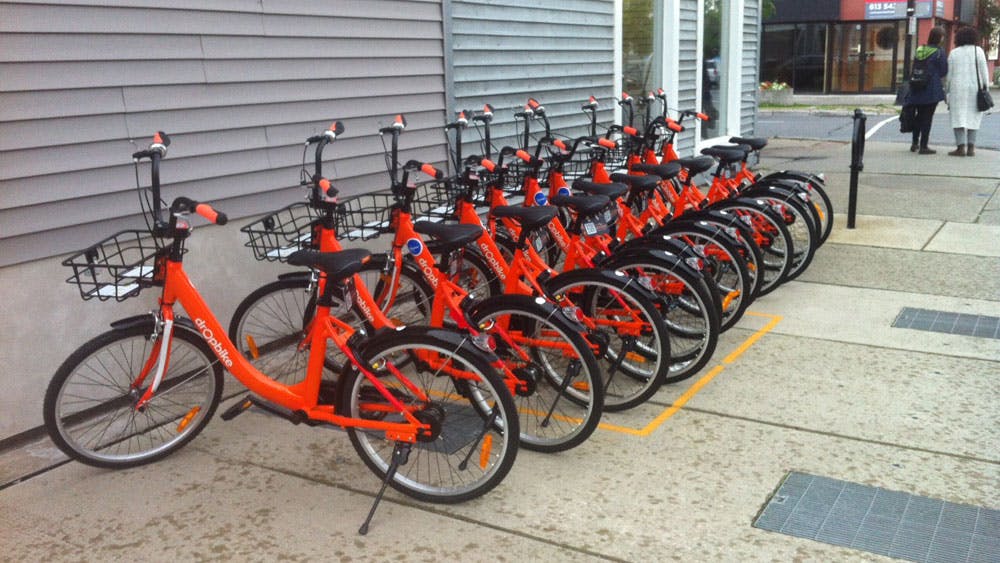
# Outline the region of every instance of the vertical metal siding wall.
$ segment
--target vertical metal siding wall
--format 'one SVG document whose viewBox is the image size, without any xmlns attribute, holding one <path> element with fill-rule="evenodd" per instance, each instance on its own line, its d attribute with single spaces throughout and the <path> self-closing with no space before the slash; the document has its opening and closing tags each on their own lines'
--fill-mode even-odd
<svg viewBox="0 0 1000 563">
<path fill-rule="evenodd" d="M 444 119 L 445 97 L 441 0 L 321 2 L 299 0 L 135 1 L 130 8 L 111 0 L 0 3 L 0 266 L 70 251 L 123 227 L 139 225 L 130 154 L 158 129 L 170 133 L 174 142 L 163 168 L 166 198 L 184 194 L 211 202 L 235 216 L 259 213 L 299 200 L 298 170 L 302 157 L 301 140 L 339 118 L 348 131 L 327 153 L 336 160 L 335 173 L 343 193 L 366 191 L 387 186 L 377 128 L 398 112 L 406 113 L 410 125 L 401 142 L 409 157 L 438 162 L 444 158 L 440 126 Z M 497 36 L 498 43 L 517 43 Z M 522 64 L 516 57 L 505 64 Z"/>
<path fill-rule="evenodd" d="M 614 12 L 614 0 L 500 0 L 494 1 L 452 0 L 452 54 L 454 89 L 454 111 L 465 109 L 481 109 L 484 103 L 491 103 L 497 109 L 492 135 L 499 145 L 515 143 L 513 112 L 522 108 L 529 97 L 535 97 L 546 109 L 554 130 L 569 135 L 586 135 L 587 118 L 579 108 L 593 94 L 600 102 L 599 121 L 606 124 L 612 121 L 613 102 Z M 541 127 L 541 123 L 532 123 L 532 131 Z"/>
<path fill-rule="evenodd" d="M 742 67 L 743 77 L 742 81 L 741 120 L 740 129 L 742 134 L 749 136 L 755 134 L 758 111 L 757 103 L 759 76 L 759 51 L 761 27 L 760 22 L 761 13 L 760 0 L 745 0 L 743 32 Z"/>
<path fill-rule="evenodd" d="M 677 108 L 682 110 L 700 108 L 700 102 L 697 98 L 697 84 L 700 79 L 698 72 L 698 62 L 701 56 L 697 48 L 697 34 L 698 4 L 696 0 L 681 0 L 680 11 L 680 39 L 678 93 Z M 694 121 L 687 121 L 689 128 L 679 135 L 675 145 L 678 152 L 683 156 L 690 156 L 694 151 L 696 141 Z"/>
</svg>

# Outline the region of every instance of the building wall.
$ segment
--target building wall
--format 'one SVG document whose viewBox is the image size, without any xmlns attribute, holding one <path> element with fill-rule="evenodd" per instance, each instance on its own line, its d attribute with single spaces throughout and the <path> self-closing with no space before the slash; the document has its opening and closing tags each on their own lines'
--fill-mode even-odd
<svg viewBox="0 0 1000 563">
<path fill-rule="evenodd" d="M 677 0 L 679 4 L 678 32 L 679 38 L 677 92 L 677 109 L 701 108 L 699 81 L 701 80 L 699 28 L 699 2 L 695 0 Z M 679 134 L 675 141 L 675 148 L 681 156 L 691 156 L 695 150 L 697 135 L 696 127 L 688 127 L 685 131 Z M 689 126 L 695 122 L 688 122 Z"/>
<path fill-rule="evenodd" d="M 339 117 L 348 131 L 333 153 L 351 163 L 338 169 L 346 194 L 383 184 L 381 146 L 373 134 L 393 113 L 406 112 L 410 125 L 402 145 L 428 159 L 440 158 L 445 89 L 440 1 L 398 1 L 316 2 L 263 0 L 181 1 L 161 10 L 155 2 L 131 2 L 131 8 L 109 0 L 49 1 L 0 5 L 0 175 L 0 266 L 65 252 L 135 220 L 134 177 L 129 155 L 158 129 L 166 130 L 174 141 L 164 179 L 170 190 L 215 202 L 236 217 L 262 212 L 296 197 L 302 139 Z"/>
<path fill-rule="evenodd" d="M 166 199 L 181 195 L 212 202 L 236 219 L 230 226 L 196 229 L 188 269 L 224 324 L 241 298 L 280 271 L 280 266 L 254 263 L 238 229 L 244 218 L 297 201 L 304 195 L 298 185 L 304 139 L 340 118 L 347 131 L 327 152 L 335 165 L 324 170 L 346 194 L 388 186 L 377 128 L 402 111 L 410 124 L 401 141 L 405 158 L 444 160 L 445 85 L 441 0 L 322 2 L 295 0 L 177 0 L 172 2 L 93 0 L 0 3 L 0 291 L 3 295 L 0 322 L 0 363 L 5 392 L 0 397 L 0 439 L 41 425 L 41 394 L 63 358 L 113 319 L 150 310 L 156 302 L 152 290 L 116 306 L 81 301 L 75 289 L 62 282 L 69 275 L 58 255 L 76 250 L 121 229 L 140 226 L 131 153 L 146 146 L 154 130 L 166 130 L 174 140 L 162 168 Z"/>
<path fill-rule="evenodd" d="M 758 104 L 760 49 L 761 12 L 760 0 L 745 0 L 743 24 L 742 49 L 742 81 L 740 131 L 742 135 L 751 136 L 755 133 L 758 111 Z"/>
<path fill-rule="evenodd" d="M 516 144 L 514 112 L 522 109 L 529 97 L 533 97 L 544 106 L 554 131 L 569 136 L 587 135 L 589 119 L 579 108 L 593 95 L 600 101 L 598 120 L 606 125 L 612 122 L 616 92 L 613 88 L 615 43 L 613 33 L 616 15 L 613 0 L 503 0 L 499 1 L 451 0 L 451 62 L 454 88 L 450 108 L 453 113 L 465 109 L 480 110 L 486 102 L 496 109 L 491 133 L 497 147 Z M 531 131 L 542 131 L 542 123 L 531 123 Z M 465 154 L 479 149 L 470 145 Z M 479 139 L 474 132 L 465 137 Z"/>
</svg>

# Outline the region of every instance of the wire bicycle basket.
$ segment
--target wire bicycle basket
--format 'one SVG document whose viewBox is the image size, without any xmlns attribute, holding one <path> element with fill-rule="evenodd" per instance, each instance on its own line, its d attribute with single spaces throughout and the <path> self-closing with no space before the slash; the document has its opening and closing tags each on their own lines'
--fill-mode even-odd
<svg viewBox="0 0 1000 563">
<path fill-rule="evenodd" d="M 302 202 L 287 206 L 241 228 L 241 232 L 247 233 L 249 240 L 243 245 L 252 249 L 255 259 L 263 261 L 286 261 L 288 256 L 299 249 L 314 248 L 316 243 L 313 237 L 314 226 L 320 218 L 319 213 L 307 203 Z"/>
<path fill-rule="evenodd" d="M 62 262 L 63 266 L 72 268 L 73 274 L 65 281 L 77 286 L 84 301 L 96 298 L 103 302 L 112 299 L 119 301 L 138 295 L 142 289 L 162 284 L 162 269 L 169 247 L 165 246 L 160 239 L 143 230 L 126 230 L 112 235 L 73 255 Z"/>
</svg>

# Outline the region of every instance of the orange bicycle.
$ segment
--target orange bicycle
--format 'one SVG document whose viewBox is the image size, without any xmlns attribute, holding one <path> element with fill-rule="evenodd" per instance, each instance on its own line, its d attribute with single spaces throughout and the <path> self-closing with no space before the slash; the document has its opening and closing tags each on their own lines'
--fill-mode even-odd
<svg viewBox="0 0 1000 563">
<path fill-rule="evenodd" d="M 150 158 L 152 182 L 148 191 L 140 188 L 148 230 L 121 232 L 64 261 L 74 272 L 68 281 L 77 285 L 84 299 L 122 300 L 150 287 L 162 288 L 157 311 L 112 323 L 112 329 L 84 344 L 63 363 L 48 386 L 43 406 L 46 427 L 55 444 L 71 458 L 97 467 L 124 468 L 152 462 L 180 449 L 204 428 L 220 402 L 225 368 L 251 392 L 221 414 L 226 421 L 255 406 L 292 422 L 342 427 L 365 464 L 382 478 L 382 485 L 360 533 L 364 534 L 387 485 L 425 502 L 453 503 L 480 496 L 496 486 L 509 471 L 517 454 L 519 429 L 517 413 L 505 385 L 490 366 L 497 358 L 458 332 L 413 326 L 364 335 L 330 313 L 337 304 L 354 300 L 371 301 L 352 280 L 371 256 L 361 248 L 334 253 L 300 250 L 288 256 L 288 263 L 318 270 L 321 289 L 314 314 L 297 341 L 300 348 L 309 350 L 308 366 L 301 381 L 282 383 L 259 371 L 235 346 L 183 269 L 186 240 L 192 232 L 186 216 L 194 212 L 217 224 L 226 224 L 226 216 L 207 205 L 181 196 L 172 202 L 166 221 L 160 196 L 159 165 L 170 142 L 166 134 L 158 133 L 149 149 L 132 155 L 137 167 L 140 159 Z M 324 392 L 322 382 L 327 346 L 331 340 L 347 360 L 332 393 Z M 175 313 L 176 305 L 182 306 L 189 319 Z"/>
<path fill-rule="evenodd" d="M 377 329 L 398 324 L 428 323 L 432 326 L 452 326 L 476 339 L 492 339 L 494 353 L 502 360 L 494 366 L 511 391 L 520 419 L 520 446 L 537 451 L 562 451 L 579 445 L 595 430 L 600 419 L 604 393 L 598 384 L 600 369 L 575 320 L 566 317 L 556 304 L 516 295 L 484 299 L 461 288 L 450 279 L 453 265 L 458 270 L 464 254 L 460 249 L 478 230 L 413 218 L 417 212 L 426 220 L 436 206 L 437 180 L 416 185 L 409 182 L 409 173 L 419 170 L 434 177 L 440 174 L 433 166 L 412 161 L 402 166 L 390 166 L 393 188 L 334 202 L 337 190 L 323 175 L 323 152 L 329 140 L 322 138 L 315 141 L 314 172 L 303 171 L 311 190 L 309 202 L 284 209 L 245 227 L 258 258 L 280 257 L 301 246 L 340 251 L 339 239 L 368 239 L 384 234 L 393 234 L 392 248 L 374 255 L 358 274 L 375 298 L 371 304 L 355 303 L 357 320 Z M 239 305 L 231 323 L 230 338 L 249 348 L 250 342 L 268 351 L 260 358 L 279 369 L 304 362 L 303 352 L 295 348 L 296 337 L 315 305 L 314 286 L 308 272 L 288 274 L 254 292 Z M 392 148 L 387 161 L 398 165 L 398 137 L 406 125 L 401 114 L 391 126 L 382 129 L 381 134 L 392 136 Z M 335 356 L 331 361 L 335 365 L 341 360 Z"/>
</svg>

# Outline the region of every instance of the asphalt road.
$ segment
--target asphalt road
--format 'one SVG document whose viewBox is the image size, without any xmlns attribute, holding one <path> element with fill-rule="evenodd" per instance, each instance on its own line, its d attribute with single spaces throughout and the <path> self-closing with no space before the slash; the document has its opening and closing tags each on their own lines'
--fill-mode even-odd
<svg viewBox="0 0 1000 563">
<path fill-rule="evenodd" d="M 766 137 L 801 138 L 850 141 L 853 126 L 852 111 L 845 111 L 839 115 L 832 111 L 825 110 L 821 112 L 797 111 L 771 111 L 763 110 L 759 115 L 756 135 Z M 942 103 L 933 121 L 929 146 L 938 150 L 951 150 L 955 147 L 953 131 L 950 127 L 949 117 Z M 977 135 L 977 148 L 1000 150 L 1000 114 L 994 113 L 985 115 Z M 892 121 L 882 126 L 870 139 L 874 141 L 897 142 L 907 144 L 911 143 L 911 135 L 900 133 L 898 121 Z M 878 123 L 893 116 L 873 114 L 868 116 L 867 127 L 870 132 Z"/>
</svg>

